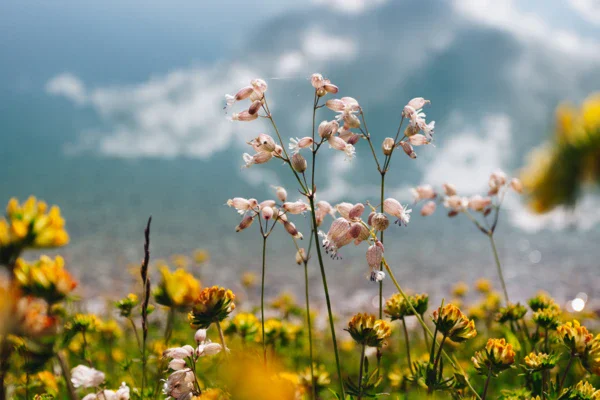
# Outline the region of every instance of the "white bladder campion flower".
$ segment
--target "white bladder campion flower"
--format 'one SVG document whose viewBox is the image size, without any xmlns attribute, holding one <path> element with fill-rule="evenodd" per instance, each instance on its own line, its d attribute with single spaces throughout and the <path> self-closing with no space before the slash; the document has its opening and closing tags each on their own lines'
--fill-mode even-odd
<svg viewBox="0 0 600 400">
<path fill-rule="evenodd" d="M 96 387 L 103 383 L 105 379 L 105 375 L 104 373 L 93 368 L 88 367 L 84 365 L 79 365 L 71 370 L 71 381 L 76 389 L 77 388 L 81 387 L 85 388 Z"/>
<path fill-rule="evenodd" d="M 115 391 L 111 390 L 103 390 L 97 393 L 89 394 L 85 396 L 82 400 L 130 400 L 130 389 L 125 382 L 122 382 L 118 390 Z"/>
<path fill-rule="evenodd" d="M 163 393 L 168 396 L 168 399 L 172 398 L 175 400 L 184 399 L 188 399 L 191 395 L 195 394 L 194 385 L 196 378 L 192 370 L 188 368 L 173 372 L 165 382 L 163 386 Z"/>
<path fill-rule="evenodd" d="M 384 199 L 383 207 L 384 205 L 384 212 L 388 214 L 397 218 L 397 222 L 401 227 L 402 225 L 407 226 L 410 220 L 410 213 L 413 211 L 407 207 L 409 206 L 403 206 L 396 200 L 392 198 Z"/>
<path fill-rule="evenodd" d="M 435 125 L 435 120 L 428 123 L 425 121 L 426 115 L 422 110 L 425 105 L 431 102 L 421 97 L 411 99 L 403 109 L 402 116 L 409 119 L 409 126 L 406 134 L 413 145 L 417 145 L 426 144 L 422 142 L 425 140 L 427 144 L 432 141 Z M 416 139 L 411 139 L 417 132 L 422 131 L 424 135 L 424 139 L 420 138 Z"/>
<path fill-rule="evenodd" d="M 313 145 L 314 142 L 312 138 L 308 137 L 304 137 L 300 139 L 298 138 L 291 138 L 290 141 L 289 148 L 292 152 L 294 154 L 298 153 L 301 149 L 307 148 Z"/>
</svg>

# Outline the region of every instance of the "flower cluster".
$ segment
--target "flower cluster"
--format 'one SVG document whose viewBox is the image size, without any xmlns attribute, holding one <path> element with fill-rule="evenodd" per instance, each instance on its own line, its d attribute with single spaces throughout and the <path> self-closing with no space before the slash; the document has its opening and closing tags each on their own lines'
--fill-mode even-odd
<svg viewBox="0 0 600 400">
<path fill-rule="evenodd" d="M 489 339 L 484 349 L 476 353 L 472 360 L 475 367 L 478 372 L 483 375 L 489 375 L 487 374 L 497 375 L 501 372 L 511 367 L 515 361 L 515 353 L 511 344 L 508 344 L 504 338 L 500 339 Z"/>
<path fill-rule="evenodd" d="M 65 223 L 57 206 L 48 207 L 46 203 L 31 196 L 21 205 L 16 198 L 10 199 L 6 209 L 6 218 L 0 218 L 0 263 L 8 263 L 10 257 L 18 254 L 24 248 L 44 248 L 65 246 L 69 241 L 69 237 L 64 227 Z"/>
<path fill-rule="evenodd" d="M 223 321 L 235 308 L 235 296 L 232 291 L 218 286 L 214 286 L 203 289 L 194 301 L 191 312 L 189 313 L 188 318 L 191 326 L 195 328 L 207 328 L 213 323 Z"/>
<path fill-rule="evenodd" d="M 422 315 L 427 311 L 429 298 L 427 294 L 408 295 L 408 303 L 401 294 L 397 293 L 389 298 L 386 302 L 384 311 L 386 315 L 388 315 L 392 321 L 402 319 L 406 317 L 415 315 L 415 310 L 418 315 Z"/>
<path fill-rule="evenodd" d="M 21 258 L 17 259 L 15 266 L 14 273 L 16 279 L 23 293 L 45 299 L 48 303 L 52 304 L 62 300 L 75 288 L 77 284 L 69 273 L 64 267 L 64 259 L 60 256 L 56 256 L 54 260 L 46 256 L 41 256 L 35 263 L 29 263 Z"/>
<path fill-rule="evenodd" d="M 162 279 L 154 291 L 154 297 L 157 303 L 168 307 L 172 307 L 178 309 L 185 309 L 190 307 L 199 295 L 201 285 L 199 281 L 195 279 L 193 275 L 182 269 L 178 269 L 172 272 L 164 265 L 160 270 Z"/>
<path fill-rule="evenodd" d="M 454 342 L 462 342 L 475 337 L 477 334 L 473 320 L 469 320 L 467 316 L 462 313 L 454 304 L 448 304 L 433 311 L 433 321 L 438 331 Z"/>
<path fill-rule="evenodd" d="M 390 324 L 386 321 L 378 319 L 373 315 L 360 313 L 352 317 L 348 324 L 348 328 L 346 329 L 354 340 L 359 344 L 371 347 L 380 347 L 391 334 L 392 329 Z"/>
</svg>

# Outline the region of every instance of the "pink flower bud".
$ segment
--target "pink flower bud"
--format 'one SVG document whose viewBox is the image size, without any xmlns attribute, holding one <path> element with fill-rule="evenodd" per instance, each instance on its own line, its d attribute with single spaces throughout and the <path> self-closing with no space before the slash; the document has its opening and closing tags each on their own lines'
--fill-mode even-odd
<svg viewBox="0 0 600 400">
<path fill-rule="evenodd" d="M 232 114 L 232 120 L 237 121 L 241 121 L 245 122 L 252 121 L 258 118 L 258 113 L 252 114 L 250 114 L 248 110 L 246 110 L 239 113 L 236 113 Z"/>
<path fill-rule="evenodd" d="M 384 200 L 383 206 L 385 212 L 399 219 L 395 222 L 401 225 L 407 225 L 410 220 L 410 214 L 412 210 L 402 206 L 398 201 L 392 198 L 387 198 L 389 199 Z"/>
<path fill-rule="evenodd" d="M 331 148 L 332 148 L 336 150 L 344 151 L 346 149 L 347 143 L 342 139 L 337 136 L 331 136 L 328 141 Z"/>
<path fill-rule="evenodd" d="M 315 218 L 317 222 L 317 226 L 320 226 L 326 215 L 329 214 L 333 216 L 335 212 L 329 203 L 325 201 L 319 201 L 316 206 Z"/>
<path fill-rule="evenodd" d="M 262 102 L 259 100 L 255 100 L 251 105 L 248 110 L 248 113 L 251 115 L 257 114 L 260 109 L 262 106 Z"/>
<path fill-rule="evenodd" d="M 195 341 L 199 344 L 207 340 L 207 333 L 206 329 L 198 329 L 195 334 Z"/>
<path fill-rule="evenodd" d="M 274 211 L 272 207 L 267 206 L 263 208 L 262 207 L 261 213 L 262 217 L 266 220 L 270 220 L 273 216 L 274 215 Z"/>
<path fill-rule="evenodd" d="M 417 156 L 411 144 L 407 142 L 402 141 L 401 140 L 400 145 L 404 151 L 410 158 L 415 159 L 417 158 Z"/>
<path fill-rule="evenodd" d="M 339 123 L 337 121 L 333 120 L 334 121 L 323 121 L 319 124 L 318 131 L 319 136 L 324 139 L 328 139 L 329 138 L 338 131 L 339 127 Z"/>
<path fill-rule="evenodd" d="M 289 214 L 300 214 L 305 212 L 309 210 L 309 206 L 305 203 L 303 201 L 299 200 L 300 201 L 292 202 L 287 202 L 283 204 L 282 208 Z"/>
<path fill-rule="evenodd" d="M 331 100 L 327 100 L 325 104 L 327 108 L 328 108 L 333 111 L 340 112 L 344 111 L 344 110 L 346 106 L 344 102 L 345 101 L 343 101 L 339 99 L 329 99 Z"/>
<path fill-rule="evenodd" d="M 184 369 L 186 366 L 186 361 L 182 359 L 179 359 L 175 358 L 177 359 L 172 359 L 169 363 L 168 367 L 173 370 L 178 371 Z"/>
<path fill-rule="evenodd" d="M 337 94 L 339 90 L 339 89 L 337 86 L 330 83 L 325 83 L 323 87 L 323 89 L 327 92 L 331 94 Z"/>
<path fill-rule="evenodd" d="M 360 106 L 356 99 L 355 99 L 351 97 L 342 97 L 341 101 L 344 103 L 345 107 L 344 111 L 349 112 L 357 112 L 360 110 Z"/>
<path fill-rule="evenodd" d="M 392 154 L 395 144 L 394 139 L 390 137 L 386 137 L 388 138 L 385 138 L 382 144 L 382 148 L 383 154 L 387 156 L 391 154 Z"/>
<path fill-rule="evenodd" d="M 241 89 L 237 92 L 235 96 L 227 95 L 226 94 L 227 105 L 230 106 L 237 101 L 243 100 L 249 97 L 253 92 L 254 91 L 252 86 L 248 86 Z"/>
<path fill-rule="evenodd" d="M 300 249 L 296 252 L 295 259 L 296 263 L 299 265 L 303 264 L 307 259 L 306 252 L 304 248 L 298 248 Z"/>
<path fill-rule="evenodd" d="M 383 257 L 383 246 L 379 246 L 374 244 L 370 246 L 369 245 L 366 255 L 367 262 L 370 268 L 378 268 L 381 264 Z"/>
<path fill-rule="evenodd" d="M 325 82 L 325 80 L 322 75 L 318 73 L 314 73 L 311 77 L 311 85 L 316 89 L 322 88 L 324 86 Z"/>
<path fill-rule="evenodd" d="M 415 110 L 418 110 L 422 108 L 428 103 L 430 103 L 430 101 L 428 100 L 426 100 L 422 97 L 416 97 L 418 98 L 413 98 L 413 99 L 409 101 L 407 105 L 411 107 Z"/>
<path fill-rule="evenodd" d="M 358 203 L 352 207 L 349 211 L 349 219 L 354 220 L 360 218 L 363 213 L 365 208 L 363 204 L 362 203 Z"/>
<path fill-rule="evenodd" d="M 287 198 L 287 193 L 286 189 L 280 186 L 272 187 L 275 189 L 276 195 L 278 199 L 282 202 L 285 202 Z"/>
<path fill-rule="evenodd" d="M 316 90 L 316 94 L 319 98 L 324 96 L 328 93 L 327 92 L 324 88 L 320 88 Z"/>
<path fill-rule="evenodd" d="M 256 141 L 258 145 L 256 149 L 258 151 L 263 151 L 272 152 L 275 150 L 276 144 L 273 138 L 266 134 L 262 133 L 258 135 L 258 137 L 254 140 Z"/>
<path fill-rule="evenodd" d="M 434 190 L 431 185 L 422 185 L 415 188 L 411 189 L 412 194 L 415 202 L 419 202 L 419 201 L 428 199 L 432 199 L 436 197 L 436 194 Z"/>
<path fill-rule="evenodd" d="M 512 180 L 511 178 L 510 184 L 511 188 L 516 192 L 520 194 L 523 192 L 523 185 L 521 181 L 517 178 L 513 178 Z"/>
<path fill-rule="evenodd" d="M 291 138 L 290 141 L 289 148 L 294 154 L 298 153 L 301 149 L 307 148 L 313 145 L 314 141 L 311 137 L 304 137 L 300 139 L 296 138 Z"/>
<path fill-rule="evenodd" d="M 346 126 L 351 129 L 355 128 L 359 128 L 361 125 L 360 119 L 357 116 L 353 114 L 347 113 L 348 114 L 344 114 L 343 119 Z"/>
<path fill-rule="evenodd" d="M 403 109 L 402 113 L 402 117 L 411 119 L 417 114 L 415 109 L 409 105 L 406 105 Z"/>
<path fill-rule="evenodd" d="M 238 226 L 236 228 L 236 232 L 239 232 L 247 228 L 252 224 L 254 220 L 254 216 L 252 215 L 246 215 L 242 220 Z"/>
<path fill-rule="evenodd" d="M 284 221 L 284 227 L 288 233 L 294 237 L 294 238 L 301 239 L 303 238 L 303 235 L 298 231 L 293 223 L 288 221 Z"/>
<path fill-rule="evenodd" d="M 497 193 L 501 186 L 502 186 L 506 183 L 507 179 L 506 175 L 503 171 L 499 170 L 492 172 L 489 181 L 490 192 L 493 192 L 493 194 Z"/>
<path fill-rule="evenodd" d="M 360 135 L 356 134 L 353 134 L 345 140 L 347 144 L 351 145 L 355 145 L 360 139 Z"/>
<path fill-rule="evenodd" d="M 323 240 L 323 245 L 327 253 L 331 253 L 334 257 L 337 253 L 338 249 L 352 241 L 352 237 L 349 235 L 350 227 L 350 223 L 346 219 L 342 218 L 337 218 L 332 224 L 327 234 Z M 325 236 L 321 231 L 320 236 Z"/>
<path fill-rule="evenodd" d="M 274 151 L 273 150 L 274 156 L 281 157 L 283 153 L 283 149 L 280 145 L 276 145 Z"/>
<path fill-rule="evenodd" d="M 264 94 L 267 90 L 267 84 L 264 80 L 260 79 L 254 79 L 250 82 L 254 90 L 257 94 Z"/>
<path fill-rule="evenodd" d="M 429 143 L 429 141 L 426 136 L 425 136 L 421 134 L 416 134 L 409 137 L 410 144 L 414 145 L 412 146 L 417 146 L 424 145 Z"/>
<path fill-rule="evenodd" d="M 389 220 L 385 214 L 381 213 L 373 213 L 370 224 L 376 231 L 384 231 L 388 228 L 389 224 Z"/>
<path fill-rule="evenodd" d="M 457 194 L 457 191 L 455 185 L 449 183 L 445 183 L 442 185 L 446 196 L 453 196 Z"/>
<path fill-rule="evenodd" d="M 428 201 L 422 206 L 420 214 L 423 216 L 428 216 L 432 215 L 435 211 L 437 206 L 435 202 L 433 201 Z"/>
<path fill-rule="evenodd" d="M 444 206 L 456 212 L 464 211 L 468 206 L 470 201 L 466 198 L 455 195 L 451 195 L 453 196 L 446 197 L 444 201 Z"/>
<path fill-rule="evenodd" d="M 226 204 L 230 207 L 234 207 L 238 212 L 242 214 L 246 212 L 246 211 L 250 209 L 250 201 L 244 198 L 236 197 L 237 198 L 229 199 Z"/>
<path fill-rule="evenodd" d="M 362 225 L 359 223 L 352 223 L 350 229 L 349 233 L 352 238 L 357 239 L 360 237 L 362 230 Z"/>
<path fill-rule="evenodd" d="M 469 208 L 479 212 L 485 210 L 491 203 L 491 198 L 487 197 L 483 197 L 479 195 L 474 195 L 469 199 L 468 204 Z"/>
<path fill-rule="evenodd" d="M 307 162 L 305 158 L 299 153 L 297 153 L 292 156 L 291 161 L 292 168 L 297 172 L 302 173 L 306 170 L 307 166 Z"/>
<path fill-rule="evenodd" d="M 338 204 L 335 206 L 336 211 L 340 214 L 340 216 L 346 219 L 350 219 L 350 210 L 353 208 L 353 204 L 347 202 L 343 202 Z"/>
<path fill-rule="evenodd" d="M 243 158 L 245 162 L 245 165 L 247 168 L 254 164 L 262 164 L 267 162 L 273 157 L 273 153 L 268 151 L 261 151 L 252 156 L 247 153 L 243 153 Z"/>
</svg>

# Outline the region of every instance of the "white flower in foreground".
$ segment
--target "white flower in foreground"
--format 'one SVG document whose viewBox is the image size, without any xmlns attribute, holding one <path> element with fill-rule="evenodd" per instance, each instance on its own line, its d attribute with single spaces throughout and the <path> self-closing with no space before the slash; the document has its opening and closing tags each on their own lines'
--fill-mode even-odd
<svg viewBox="0 0 600 400">
<path fill-rule="evenodd" d="M 409 224 L 410 218 L 411 209 L 408 209 L 408 206 L 403 206 L 396 200 L 392 198 L 387 198 L 389 199 L 384 200 L 384 211 L 388 214 L 397 218 L 397 222 L 400 226 L 404 225 L 405 226 Z"/>
<path fill-rule="evenodd" d="M 165 382 L 163 388 L 163 393 L 175 399 L 187 399 L 194 393 L 194 387 L 195 375 L 189 368 L 173 372 Z"/>
<path fill-rule="evenodd" d="M 182 359 L 177 358 L 173 358 L 169 363 L 168 367 L 173 370 L 177 371 L 186 368 L 186 361 Z"/>
<path fill-rule="evenodd" d="M 200 344 L 196 350 L 196 353 L 198 357 L 217 355 L 222 349 L 221 345 L 217 343 L 213 343 L 209 341 L 209 342 L 204 344 Z"/>
<path fill-rule="evenodd" d="M 178 359 L 183 359 L 189 357 L 193 354 L 194 350 L 192 346 L 188 345 L 181 347 L 169 348 L 163 352 L 163 357 L 167 358 Z"/>
<path fill-rule="evenodd" d="M 85 388 L 96 387 L 100 385 L 105 379 L 105 374 L 102 372 L 92 368 L 83 365 L 79 365 L 71 370 L 71 381 L 75 388 L 83 387 Z"/>
</svg>

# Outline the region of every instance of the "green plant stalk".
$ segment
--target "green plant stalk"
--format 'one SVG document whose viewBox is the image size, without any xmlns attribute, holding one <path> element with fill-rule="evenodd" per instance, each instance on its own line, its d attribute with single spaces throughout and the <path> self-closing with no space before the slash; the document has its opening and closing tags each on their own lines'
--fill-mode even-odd
<svg viewBox="0 0 600 400">
<path fill-rule="evenodd" d="M 305 259 L 303 263 L 304 265 L 305 291 L 306 305 L 307 321 L 308 335 L 309 347 L 310 367 L 311 375 L 312 391 L 313 399 L 316 400 L 317 396 L 317 392 L 315 383 L 314 370 L 314 365 L 312 335 L 312 326 L 310 309 L 309 292 L 308 269 L 308 263 Z"/>
<path fill-rule="evenodd" d="M 322 254 L 319 244 L 319 236 L 316 228 L 313 230 L 314 236 L 315 246 L 318 258 L 322 279 L 328 313 L 329 321 L 333 344 L 334 352 L 336 363 L 336 369 L 338 376 L 339 385 L 340 389 L 341 399 L 345 399 L 345 393 L 341 371 L 335 328 L 331 304 L 324 265 Z M 310 204 L 313 227 L 317 227 L 316 217 L 314 212 L 315 208 L 314 197 L 314 193 L 308 196 Z"/>
<path fill-rule="evenodd" d="M 167 319 L 167 323 L 165 328 L 164 337 L 165 347 L 168 347 L 170 340 L 172 336 L 173 329 L 175 318 L 175 309 L 172 307 L 170 307 L 168 312 Z"/>
<path fill-rule="evenodd" d="M 390 278 L 398 291 L 403 297 L 417 318 L 422 327 L 424 328 L 435 343 L 435 337 L 433 333 L 432 333 L 414 307 L 410 302 L 407 296 L 400 286 L 395 277 L 392 271 L 384 257 L 383 261 L 386 269 Z M 467 384 L 478 400 L 482 400 L 471 384 L 466 374 L 462 368 L 459 363 L 455 362 L 442 348 L 442 353 L 450 363 L 452 367 L 461 372 L 465 378 Z"/>
<path fill-rule="evenodd" d="M 427 332 L 427 330 L 422 326 L 423 333 L 425 345 L 426 345 L 426 348 L 429 347 L 429 340 Z M 420 314 L 420 317 L 423 321 L 423 314 Z"/>
<path fill-rule="evenodd" d="M 226 357 L 228 356 L 227 349 L 226 345 L 223 331 L 219 320 L 215 321 L 215 322 L 219 335 L 222 347 L 223 347 L 222 350 Z"/>
<path fill-rule="evenodd" d="M 566 367 L 563 375 L 560 381 L 560 382 L 558 390 L 559 395 L 563 387 L 567 376 L 572 365 L 574 359 L 576 358 L 574 354 L 572 353 L 571 352 L 569 360 Z"/>
<path fill-rule="evenodd" d="M 486 381 L 484 387 L 483 393 L 481 399 L 484 400 L 486 399 L 486 397 L 488 389 L 492 371 L 490 366 L 488 373 Z"/>
<path fill-rule="evenodd" d="M 362 384 L 363 376 L 364 364 L 365 352 L 366 348 L 365 344 L 362 344 L 361 353 L 360 365 L 358 383 L 358 396 L 357 400 L 361 400 L 362 398 Z"/>
<path fill-rule="evenodd" d="M 261 319 L 262 335 L 263 357 L 263 362 L 266 367 L 267 364 L 267 351 L 265 339 L 265 321 L 264 304 L 265 284 L 266 262 L 266 254 L 267 236 L 263 234 L 262 259 L 262 271 L 261 294 Z"/>
<path fill-rule="evenodd" d="M 410 350 L 410 346 L 409 337 L 406 325 L 405 319 L 401 318 L 405 340 L 406 352 L 409 369 L 413 374 L 413 365 L 411 359 Z"/>
<path fill-rule="evenodd" d="M 69 368 L 66 360 L 64 356 L 59 349 L 56 354 L 57 359 L 61 368 L 61 370 L 68 392 L 70 400 L 78 400 L 76 392 L 72 382 Z"/>
<path fill-rule="evenodd" d="M 497 270 L 503 290 L 504 296 L 507 305 L 509 302 L 509 298 L 507 289 L 505 281 L 503 276 L 501 263 L 498 254 L 492 231 L 489 231 L 488 235 L 492 249 Z"/>
</svg>

